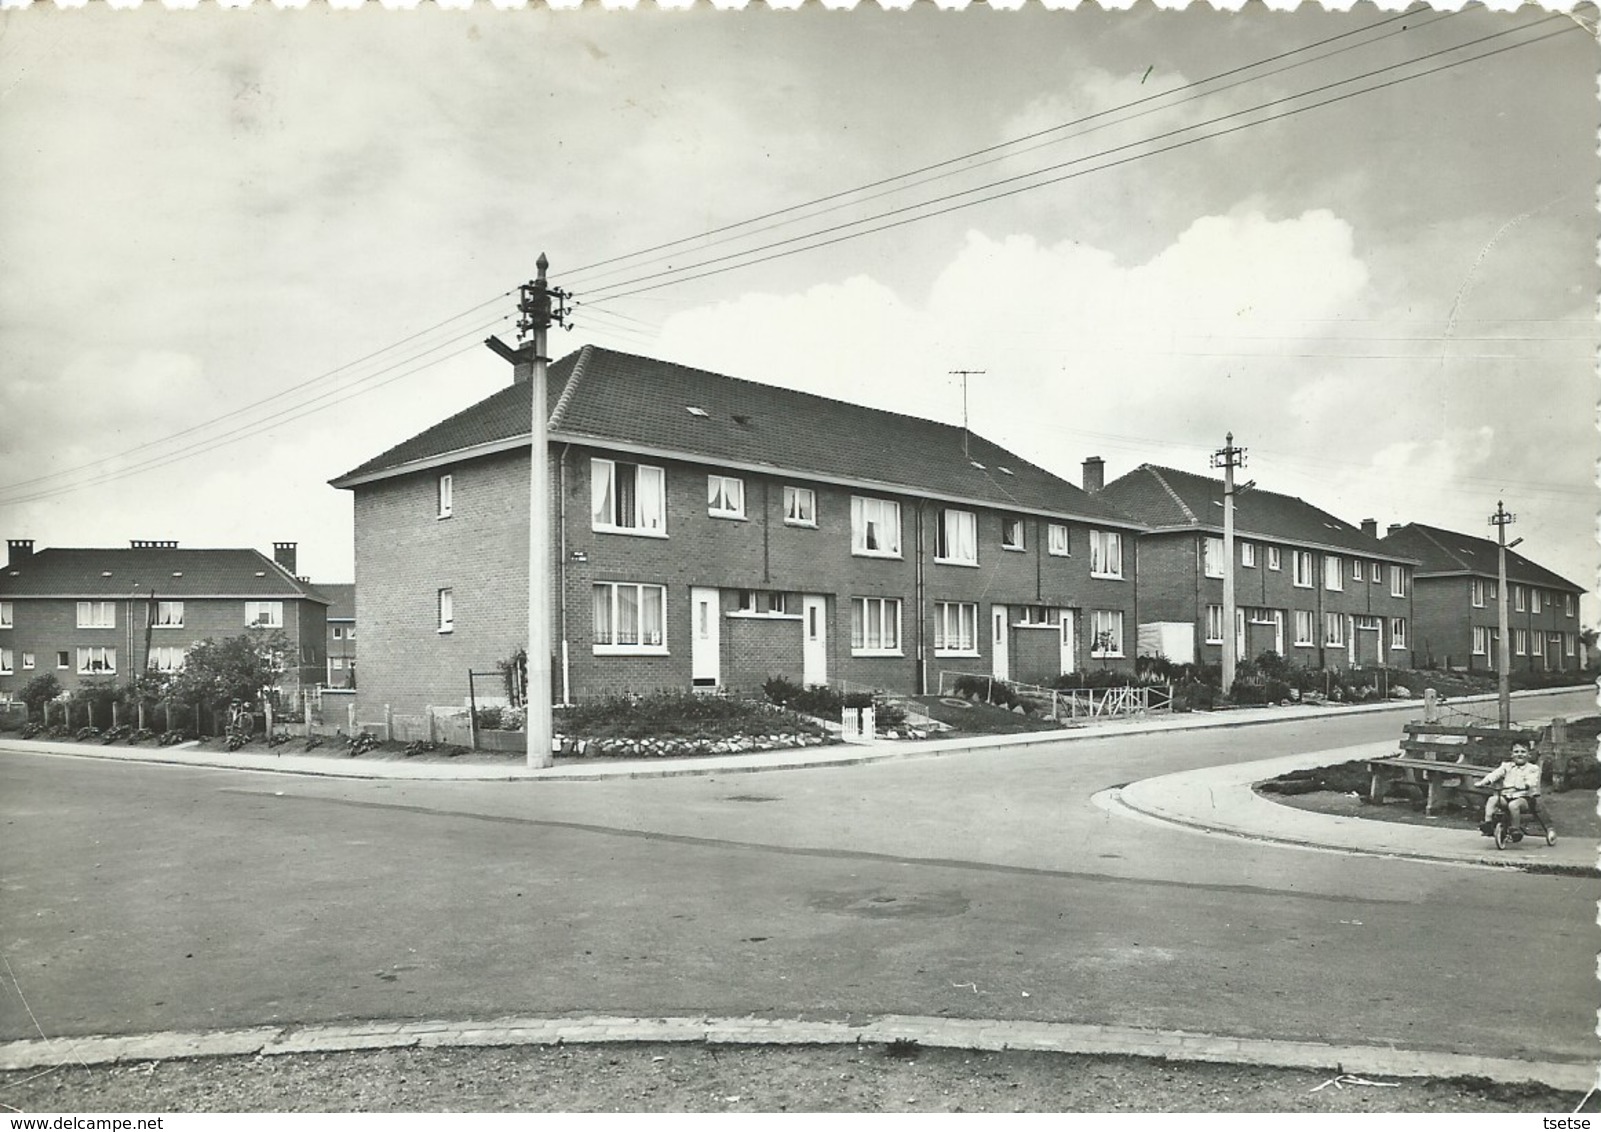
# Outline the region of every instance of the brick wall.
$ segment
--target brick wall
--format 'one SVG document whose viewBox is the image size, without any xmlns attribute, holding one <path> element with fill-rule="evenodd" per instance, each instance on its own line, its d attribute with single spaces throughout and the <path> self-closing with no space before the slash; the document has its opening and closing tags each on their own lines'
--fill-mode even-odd
<svg viewBox="0 0 1601 1132">
<path fill-rule="evenodd" d="M 802 620 L 793 617 L 775 618 L 741 616 L 735 615 L 724 619 L 723 634 L 725 685 L 731 689 L 758 692 L 769 677 L 777 676 L 799 685 L 802 681 Z"/>
</svg>

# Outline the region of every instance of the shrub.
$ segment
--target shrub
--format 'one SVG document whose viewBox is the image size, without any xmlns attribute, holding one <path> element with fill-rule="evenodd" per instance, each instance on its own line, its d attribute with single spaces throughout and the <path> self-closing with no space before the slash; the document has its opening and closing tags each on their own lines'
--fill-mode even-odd
<svg viewBox="0 0 1601 1132">
<path fill-rule="evenodd" d="M 24 739 L 30 739 L 35 737 L 45 730 L 43 722 L 34 721 L 26 724 L 21 730 L 20 736 Z"/>
<path fill-rule="evenodd" d="M 135 745 L 155 737 L 155 733 L 148 729 L 142 728 L 134 730 L 128 737 L 129 744 Z"/>
<path fill-rule="evenodd" d="M 81 741 L 100 737 L 101 732 L 99 728 L 92 726 L 86 726 L 79 729 L 74 734 L 74 738 Z"/>
<path fill-rule="evenodd" d="M 819 734 L 822 730 L 816 722 L 777 706 L 720 695 L 707 695 L 681 691 L 666 691 L 644 695 L 607 697 L 555 710 L 556 731 L 568 736 L 632 738 L 716 737 L 785 731 Z"/>
<path fill-rule="evenodd" d="M 906 712 L 899 705 L 879 699 L 869 692 L 843 693 L 827 685 L 813 685 L 804 688 L 782 677 L 775 676 L 764 682 L 763 689 L 768 700 L 777 706 L 806 715 L 837 721 L 845 708 L 857 709 L 874 706 L 876 725 L 886 728 L 900 727 L 906 720 Z"/>
<path fill-rule="evenodd" d="M 162 733 L 159 739 L 159 746 L 168 746 L 187 741 L 191 738 L 190 733 L 183 729 L 171 729 Z"/>
<path fill-rule="evenodd" d="M 292 737 L 288 730 L 280 729 L 269 735 L 267 741 L 270 748 L 274 748 L 284 744 L 290 741 Z"/>
<path fill-rule="evenodd" d="M 475 726 L 481 730 L 498 730 L 502 729 L 504 709 L 498 705 L 477 708 L 474 714 Z"/>
<path fill-rule="evenodd" d="M 45 673 L 34 676 L 24 685 L 19 697 L 26 704 L 29 717 L 42 714 L 43 705 L 59 696 L 62 690 L 58 678 L 53 674 Z"/>
<path fill-rule="evenodd" d="M 369 751 L 377 749 L 380 744 L 376 737 L 364 730 L 347 739 L 347 753 L 349 757 L 356 757 Z"/>
<path fill-rule="evenodd" d="M 985 702 L 998 706 L 1009 708 L 1018 704 L 1020 700 L 1014 688 L 1008 682 L 990 677 L 964 675 L 957 678 L 953 687 L 956 695 L 970 699 L 975 697 Z"/>
<path fill-rule="evenodd" d="M 426 753 L 435 751 L 437 747 L 436 743 L 420 740 L 409 742 L 403 751 L 404 757 L 412 757 Z"/>
<path fill-rule="evenodd" d="M 132 728 L 125 725 L 120 725 L 105 730 L 100 738 L 102 743 L 108 745 L 116 741 L 128 738 L 132 732 Z"/>
</svg>

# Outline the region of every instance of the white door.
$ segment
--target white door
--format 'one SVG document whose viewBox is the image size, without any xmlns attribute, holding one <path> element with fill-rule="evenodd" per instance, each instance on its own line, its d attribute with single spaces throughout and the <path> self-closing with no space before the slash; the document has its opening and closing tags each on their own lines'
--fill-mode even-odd
<svg viewBox="0 0 1601 1132">
<path fill-rule="evenodd" d="M 803 601 L 803 684 L 807 686 L 827 684 L 827 654 L 826 599 L 821 596 L 805 595 Z"/>
<path fill-rule="evenodd" d="M 992 605 L 992 674 L 996 679 L 1005 680 L 1009 679 L 1009 662 L 1007 640 L 1007 626 L 1008 608 L 1003 605 Z"/>
<path fill-rule="evenodd" d="M 1070 674 L 1076 670 L 1076 638 L 1074 616 L 1072 610 L 1062 610 L 1060 617 L 1060 670 L 1062 674 Z"/>
<path fill-rule="evenodd" d="M 719 591 L 714 588 L 691 587 L 692 626 L 692 684 L 697 687 L 717 687 L 720 683 L 720 614 Z"/>
</svg>

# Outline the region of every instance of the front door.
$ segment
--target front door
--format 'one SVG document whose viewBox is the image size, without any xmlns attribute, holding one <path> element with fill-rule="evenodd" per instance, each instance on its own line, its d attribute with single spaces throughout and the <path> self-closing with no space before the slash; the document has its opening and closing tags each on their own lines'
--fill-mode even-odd
<svg viewBox="0 0 1601 1132">
<path fill-rule="evenodd" d="M 1060 672 L 1065 675 L 1074 672 L 1076 668 L 1076 636 L 1073 610 L 1063 609 L 1060 614 Z"/>
<path fill-rule="evenodd" d="M 719 592 L 716 588 L 691 587 L 692 628 L 692 682 L 695 687 L 717 687 L 720 683 L 720 613 Z"/>
<path fill-rule="evenodd" d="M 1007 626 L 1008 608 L 1003 605 L 992 605 L 992 675 L 998 680 L 1009 680 L 1009 662 L 1007 636 Z"/>
<path fill-rule="evenodd" d="M 803 684 L 807 686 L 824 685 L 828 682 L 827 669 L 826 600 L 823 596 L 805 595 L 802 602 L 803 622 Z"/>
</svg>

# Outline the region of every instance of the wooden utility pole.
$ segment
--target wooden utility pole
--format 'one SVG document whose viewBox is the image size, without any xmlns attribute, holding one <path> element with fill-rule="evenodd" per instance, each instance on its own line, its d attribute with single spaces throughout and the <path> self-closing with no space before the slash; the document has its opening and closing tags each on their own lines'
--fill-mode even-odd
<svg viewBox="0 0 1601 1132">
<path fill-rule="evenodd" d="M 954 376 L 960 376 L 962 383 L 962 420 L 964 447 L 964 457 L 970 459 L 968 440 L 969 435 L 968 426 L 968 412 L 967 381 L 970 376 L 983 376 L 987 371 L 959 370 L 947 371 Z"/>
<path fill-rule="evenodd" d="M 1212 455 L 1212 466 L 1224 468 L 1224 505 L 1222 629 L 1221 689 L 1224 696 L 1230 695 L 1236 672 L 1238 647 L 1236 628 L 1234 515 L 1235 497 L 1234 469 L 1245 465 L 1245 448 L 1234 447 L 1231 432 L 1226 435 L 1226 445 Z"/>
<path fill-rule="evenodd" d="M 1515 521 L 1515 516 L 1505 510 L 1503 502 L 1498 500 L 1497 510 L 1488 521 L 1498 529 L 1498 573 L 1497 604 L 1498 616 L 1497 677 L 1499 708 L 1499 725 L 1502 730 L 1510 728 L 1510 650 L 1506 558 L 1506 527 Z"/>
</svg>

